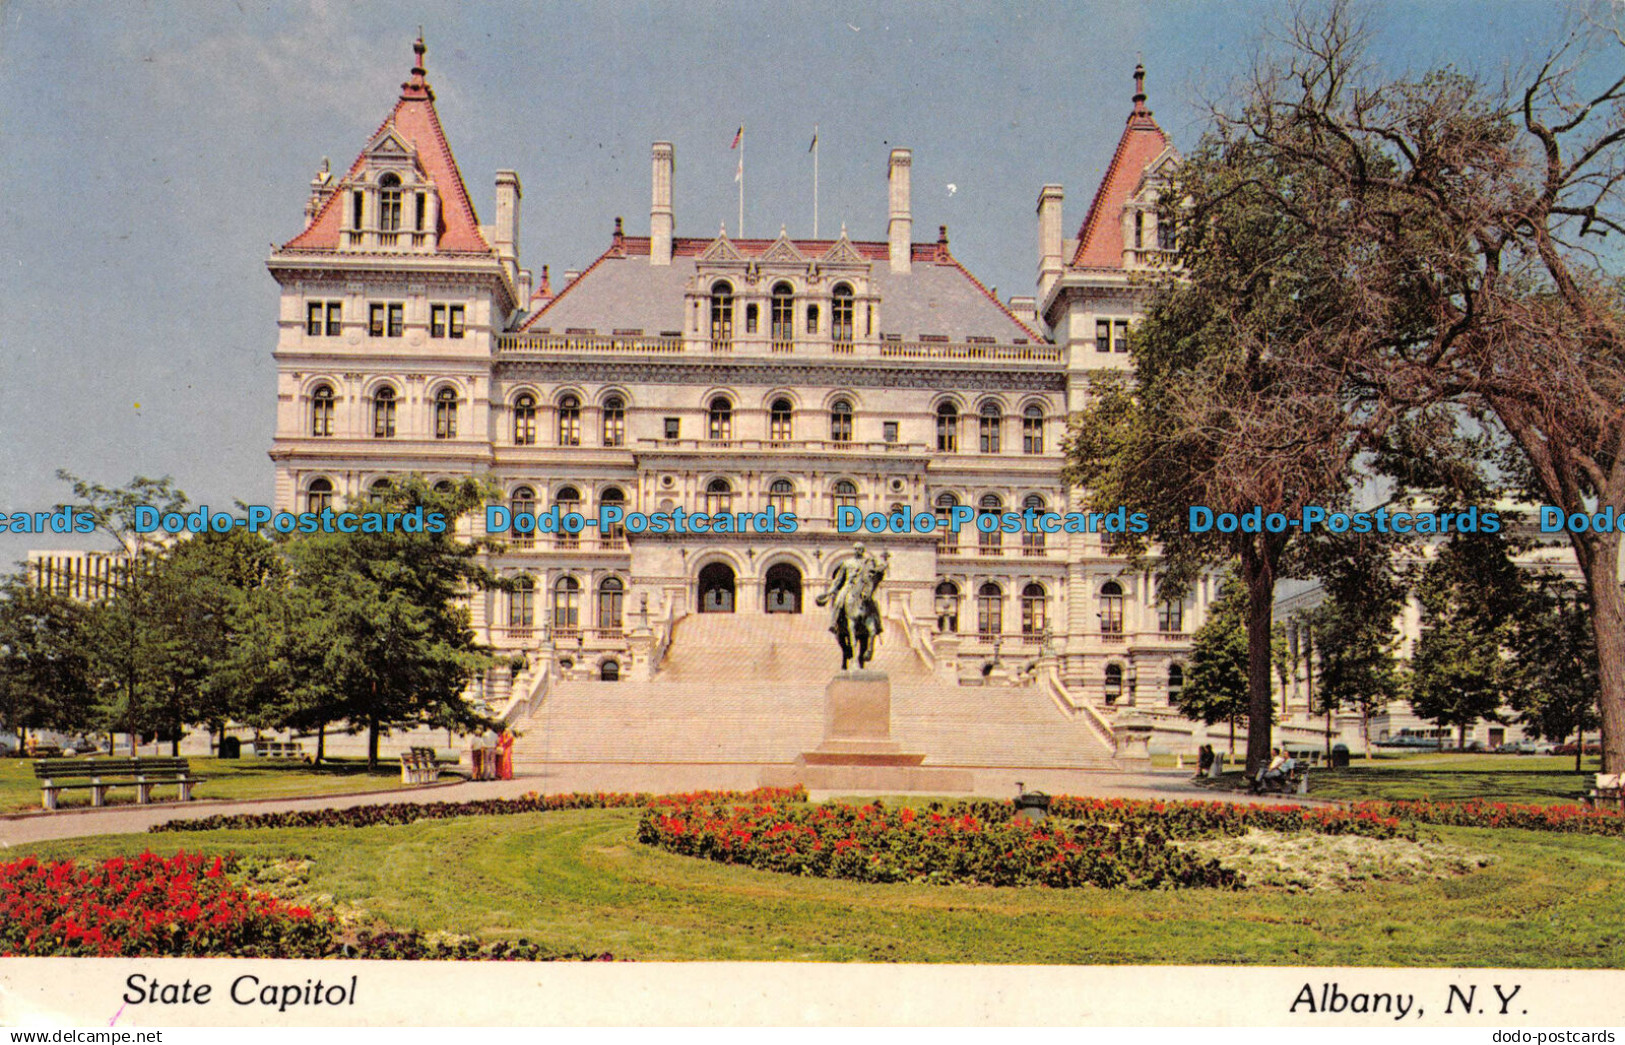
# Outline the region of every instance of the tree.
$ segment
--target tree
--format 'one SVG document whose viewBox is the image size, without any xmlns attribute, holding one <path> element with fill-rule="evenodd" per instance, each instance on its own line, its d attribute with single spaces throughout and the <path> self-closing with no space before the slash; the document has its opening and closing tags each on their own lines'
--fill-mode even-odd
<svg viewBox="0 0 1625 1045">
<path fill-rule="evenodd" d="M 1193 636 L 1188 672 L 1184 686 L 1174 702 L 1184 717 L 1212 726 L 1227 720 L 1230 727 L 1230 751 L 1234 755 L 1236 721 L 1249 713 L 1248 662 L 1249 650 L 1246 626 L 1247 594 L 1245 587 L 1232 577 L 1226 579 L 1218 596 L 1210 606 L 1206 620 Z"/>
<path fill-rule="evenodd" d="M 1324 357 L 1348 382 L 1359 415 L 1389 426 L 1473 426 L 1505 445 L 1511 473 L 1535 497 L 1568 517 L 1625 514 L 1625 305 L 1610 255 L 1599 253 L 1604 236 L 1625 230 L 1625 76 L 1619 73 L 1625 38 L 1617 25 L 1579 27 L 1517 87 L 1488 85 L 1450 69 L 1386 83 L 1369 70 L 1362 55 L 1362 36 L 1344 3 L 1334 3 L 1321 15 L 1296 18 L 1290 53 L 1260 66 L 1224 127 L 1314 190 L 1311 198 L 1265 189 L 1282 208 L 1317 219 L 1304 227 L 1327 251 L 1351 261 L 1334 275 L 1348 287 L 1346 324 L 1388 335 L 1338 341 L 1347 351 Z M 1625 772 L 1625 591 L 1619 584 L 1621 540 L 1617 526 L 1567 531 L 1587 589 L 1598 661 L 1605 772 Z"/>
<path fill-rule="evenodd" d="M 1133 375 L 1102 373 L 1091 379 L 1091 403 L 1074 421 L 1068 445 L 1067 479 L 1085 488 L 1091 509 L 1110 512 L 1120 505 L 1148 516 L 1149 534 L 1115 538 L 1114 550 L 1142 556 L 1154 541 L 1175 589 L 1206 569 L 1234 565 L 1246 593 L 1248 716 L 1247 770 L 1254 773 L 1271 754 L 1271 628 L 1275 581 L 1299 532 L 1286 524 L 1311 505 L 1334 509 L 1346 503 L 1361 442 L 1346 408 L 1343 379 L 1320 361 L 1340 334 L 1344 284 L 1334 274 L 1346 262 L 1309 234 L 1302 211 L 1276 205 L 1277 197 L 1295 197 L 1310 181 L 1237 135 L 1210 133 L 1180 168 L 1165 199 L 1164 217 L 1176 224 L 1181 268 L 1161 278 L 1132 341 Z M 1249 525 L 1193 533 L 1188 512 L 1193 505 L 1252 520 Z"/>
<path fill-rule="evenodd" d="M 1576 739 L 1575 771 L 1580 772 L 1584 733 L 1597 727 L 1598 670 L 1593 628 L 1583 590 L 1555 574 L 1542 573 L 1532 578 L 1524 612 L 1520 612 L 1516 640 L 1517 679 L 1511 703 L 1517 710 L 1517 722 L 1544 740 L 1560 741 L 1572 736 Z"/>
<path fill-rule="evenodd" d="M 91 710 L 90 660 L 86 643 L 87 608 L 64 596 L 32 585 L 24 572 L 8 576 L 0 586 L 0 724 L 17 733 L 20 743 L 25 743 L 27 729 L 81 730 L 89 725 Z"/>
<path fill-rule="evenodd" d="M 1317 695 L 1324 714 L 1349 707 L 1359 712 L 1368 756 L 1370 747 L 1369 724 L 1371 717 L 1405 694 L 1404 675 L 1397 657 L 1399 637 L 1394 624 L 1404 606 L 1408 588 L 1393 567 L 1394 542 L 1369 534 L 1352 534 L 1321 540 L 1312 551 L 1326 599 L 1313 615 L 1318 677 Z"/>
<path fill-rule="evenodd" d="M 1512 656 L 1520 616 L 1527 604 L 1526 579 L 1511 557 L 1512 546 L 1504 533 L 1455 534 L 1422 570 L 1415 589 L 1422 608 L 1421 632 L 1411 659 L 1412 706 L 1418 715 L 1457 729 L 1459 746 L 1465 746 L 1465 732 L 1481 719 L 1500 721 L 1500 709 L 1509 702 L 1516 688 L 1516 666 Z"/>
<path fill-rule="evenodd" d="M 380 512 L 439 514 L 449 522 L 444 532 L 394 530 L 380 533 L 320 533 L 296 536 L 282 547 L 290 568 L 290 597 L 300 608 L 270 630 L 281 628 L 279 656 L 294 690 L 285 707 L 288 722 L 344 720 L 368 734 L 368 767 L 377 767 L 379 735 L 397 726 L 425 723 L 448 728 L 473 728 L 493 725 L 461 697 L 468 682 L 492 663 L 487 652 L 475 643 L 463 597 L 471 589 L 496 583 L 479 562 L 480 544 L 458 539 L 453 522 L 484 505 L 489 491 L 471 478 L 446 491 L 438 491 L 416 476 L 398 482 L 373 506 Z"/>
</svg>

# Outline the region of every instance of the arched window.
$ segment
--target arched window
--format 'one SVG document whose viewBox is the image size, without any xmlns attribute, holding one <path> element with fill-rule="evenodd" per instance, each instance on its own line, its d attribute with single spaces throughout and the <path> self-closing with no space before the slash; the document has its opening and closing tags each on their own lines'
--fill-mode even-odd
<svg viewBox="0 0 1625 1045">
<path fill-rule="evenodd" d="M 707 485 L 705 495 L 705 509 L 707 513 L 711 514 L 732 512 L 732 494 L 731 484 L 725 478 L 717 478 L 710 481 Z"/>
<path fill-rule="evenodd" d="M 333 435 L 333 427 L 335 408 L 335 396 L 332 387 L 324 384 L 317 387 L 311 394 L 311 435 L 317 437 L 329 437 Z"/>
<path fill-rule="evenodd" d="M 979 451 L 984 454 L 997 454 L 1001 452 L 1002 413 L 997 403 L 985 402 L 980 409 L 979 430 Z"/>
<path fill-rule="evenodd" d="M 1046 592 L 1042 585 L 1035 582 L 1026 585 L 1022 592 L 1022 636 L 1032 639 L 1041 638 L 1046 628 L 1047 622 Z"/>
<path fill-rule="evenodd" d="M 525 576 L 517 579 L 513 587 L 508 593 L 508 620 L 510 628 L 529 630 L 534 626 L 534 614 L 535 586 L 532 577 Z"/>
<path fill-rule="evenodd" d="M 452 494 L 456 488 L 456 484 L 448 479 L 443 479 L 436 482 L 433 487 L 434 491 L 438 494 L 447 495 Z"/>
<path fill-rule="evenodd" d="M 620 677 L 620 666 L 617 660 L 611 659 L 607 659 L 602 664 L 600 668 L 600 681 L 613 682 L 619 681 Z"/>
<path fill-rule="evenodd" d="M 574 577 L 564 576 L 555 583 L 552 624 L 555 636 L 573 636 L 579 633 L 580 625 L 580 583 Z"/>
<path fill-rule="evenodd" d="M 1170 704 L 1178 704 L 1181 699 L 1185 682 L 1185 674 L 1183 666 L 1179 664 L 1171 664 L 1168 670 L 1168 694 Z"/>
<path fill-rule="evenodd" d="M 1023 411 L 1023 454 L 1044 454 L 1044 417 L 1042 408 L 1036 405 L 1030 405 Z"/>
<path fill-rule="evenodd" d="M 319 477 L 311 481 L 307 489 L 307 512 L 318 513 L 332 507 L 334 490 L 332 482 L 328 478 Z"/>
<path fill-rule="evenodd" d="M 992 640 L 1002 632 L 1003 597 L 1002 588 L 996 583 L 990 581 L 983 584 L 978 591 L 978 636 L 984 640 Z"/>
<path fill-rule="evenodd" d="M 711 400 L 708 410 L 708 439 L 715 441 L 731 440 L 731 426 L 732 404 L 725 396 L 717 396 Z"/>
<path fill-rule="evenodd" d="M 624 541 L 624 523 L 615 522 L 604 528 L 601 534 L 601 540 L 605 548 L 620 548 Z M 604 490 L 599 498 L 599 506 L 604 507 L 624 508 L 626 499 L 622 489 L 611 487 Z"/>
<path fill-rule="evenodd" d="M 802 573 L 793 563 L 781 562 L 770 566 L 764 575 L 764 613 L 801 613 Z"/>
<path fill-rule="evenodd" d="M 559 512 L 560 526 L 555 545 L 560 548 L 579 548 L 579 533 L 569 533 L 565 528 L 565 518 L 572 513 L 579 513 L 581 506 L 581 495 L 574 486 L 565 486 L 559 490 L 554 499 Z"/>
<path fill-rule="evenodd" d="M 998 524 L 1002 522 L 1003 502 L 999 495 L 990 493 L 983 496 L 979 501 L 978 536 L 979 551 L 983 554 L 1002 555 L 1002 532 Z M 982 521 L 991 516 L 993 520 L 992 524 Z M 983 529 L 990 525 L 991 529 Z"/>
<path fill-rule="evenodd" d="M 574 394 L 568 394 L 561 397 L 558 402 L 558 446 L 579 446 L 581 442 L 581 419 L 580 400 Z"/>
<path fill-rule="evenodd" d="M 856 485 L 852 481 L 843 479 L 834 483 L 832 487 L 832 503 L 835 510 L 844 507 L 857 508 L 858 492 Z"/>
<path fill-rule="evenodd" d="M 1163 633 L 1180 633 L 1184 631 L 1183 624 L 1183 600 L 1173 599 L 1165 599 L 1158 603 L 1158 621 L 1159 631 Z"/>
<path fill-rule="evenodd" d="M 698 576 L 699 609 L 701 613 L 734 613 L 735 573 L 727 563 L 713 562 L 702 568 Z"/>
<path fill-rule="evenodd" d="M 373 425 L 375 438 L 393 438 L 396 433 L 396 393 L 392 387 L 386 385 L 379 388 L 373 395 Z"/>
<path fill-rule="evenodd" d="M 607 577 L 600 583 L 598 591 L 597 626 L 601 635 L 605 637 L 619 638 L 622 628 L 624 589 L 623 581 L 615 577 Z"/>
<path fill-rule="evenodd" d="M 537 410 L 535 397 L 529 394 L 522 394 L 514 402 L 514 428 L 513 437 L 515 445 L 534 445 L 536 441 L 536 418 Z"/>
<path fill-rule="evenodd" d="M 781 478 L 775 480 L 769 485 L 768 502 L 770 507 L 780 514 L 795 512 L 795 496 L 794 487 L 790 480 Z"/>
<path fill-rule="evenodd" d="M 775 442 L 789 442 L 792 437 L 792 403 L 787 399 L 781 398 L 773 401 L 770 407 L 769 440 Z"/>
<path fill-rule="evenodd" d="M 1040 527 L 1040 521 L 1047 508 L 1044 498 L 1037 494 L 1029 494 L 1023 501 L 1024 528 L 1023 533 L 1023 554 L 1027 556 L 1043 556 L 1045 549 L 1045 533 Z M 1034 528 L 1030 530 L 1025 528 L 1025 518 L 1028 511 L 1033 512 Z"/>
<path fill-rule="evenodd" d="M 387 173 L 379 180 L 379 230 L 387 233 L 400 230 L 401 214 L 401 183 L 399 177 L 392 173 Z"/>
<path fill-rule="evenodd" d="M 379 478 L 372 483 L 368 492 L 369 499 L 373 501 L 384 501 L 389 495 L 393 485 L 388 478 Z"/>
<path fill-rule="evenodd" d="M 958 555 L 958 535 L 950 527 L 952 512 L 959 504 L 959 498 L 951 492 L 943 492 L 937 496 L 935 503 L 935 514 L 937 522 L 938 540 L 938 553 L 944 555 Z"/>
<path fill-rule="evenodd" d="M 455 390 L 449 387 L 443 387 L 436 393 L 434 406 L 435 416 L 435 439 L 451 439 L 457 436 L 457 396 Z"/>
<path fill-rule="evenodd" d="M 835 401 L 831 404 L 830 415 L 831 441 L 837 443 L 848 443 L 852 441 L 853 435 L 853 410 L 850 401 L 843 398 Z"/>
<path fill-rule="evenodd" d="M 602 411 L 602 444 L 607 447 L 619 447 L 625 445 L 625 402 L 620 396 L 611 396 L 604 400 Z"/>
<path fill-rule="evenodd" d="M 515 546 L 521 548 L 533 547 L 534 539 L 533 532 L 536 501 L 534 490 L 526 485 L 515 489 L 511 495 L 510 506 L 513 522 L 511 526 L 511 538 Z M 528 516 L 528 519 L 521 521 L 521 516 Z"/>
<path fill-rule="evenodd" d="M 937 448 L 939 452 L 957 452 L 958 415 L 957 409 L 952 402 L 943 402 L 937 409 Z"/>
<path fill-rule="evenodd" d="M 775 351 L 789 351 L 794 339 L 794 300 L 793 289 L 789 283 L 781 282 L 774 285 L 771 292 L 770 335 Z"/>
<path fill-rule="evenodd" d="M 1124 628 L 1124 606 L 1123 591 L 1121 585 L 1114 581 L 1108 581 L 1101 588 L 1099 613 L 1102 635 L 1121 636 Z"/>
<path fill-rule="evenodd" d="M 854 292 L 850 285 L 843 282 L 835 286 L 832 291 L 831 332 L 832 340 L 838 343 L 851 343 L 853 339 L 853 314 Z"/>
<path fill-rule="evenodd" d="M 961 594 L 956 583 L 945 580 L 936 585 L 934 605 L 937 617 L 939 631 L 946 633 L 957 633 L 959 629 L 959 614 Z"/>
<path fill-rule="evenodd" d="M 1106 665 L 1104 692 L 1105 702 L 1109 705 L 1113 705 L 1121 699 L 1123 691 L 1123 667 L 1119 664 L 1114 663 Z"/>
<path fill-rule="evenodd" d="M 816 335 L 819 330 L 819 324 L 820 320 L 819 309 L 817 305 L 809 305 L 806 314 L 807 318 L 806 321 L 807 333 L 810 335 Z"/>
<path fill-rule="evenodd" d="M 732 285 L 725 281 L 717 281 L 711 289 L 710 319 L 713 348 L 725 350 L 731 347 L 733 332 L 733 314 L 734 302 Z"/>
</svg>

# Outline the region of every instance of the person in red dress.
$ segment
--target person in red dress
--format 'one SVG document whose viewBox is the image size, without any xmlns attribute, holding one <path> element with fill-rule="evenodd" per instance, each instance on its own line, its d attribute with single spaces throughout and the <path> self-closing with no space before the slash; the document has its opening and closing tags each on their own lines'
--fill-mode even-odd
<svg viewBox="0 0 1625 1045">
<path fill-rule="evenodd" d="M 497 778 L 503 780 L 513 780 L 513 765 L 512 750 L 516 739 L 511 730 L 504 729 L 498 741 L 498 753 Z"/>
</svg>

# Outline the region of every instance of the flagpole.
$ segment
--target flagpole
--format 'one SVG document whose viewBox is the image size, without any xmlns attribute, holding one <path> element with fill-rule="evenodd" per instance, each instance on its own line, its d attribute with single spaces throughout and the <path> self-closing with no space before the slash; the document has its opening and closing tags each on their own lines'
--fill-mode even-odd
<svg viewBox="0 0 1625 1045">
<path fill-rule="evenodd" d="M 739 192 L 737 237 L 741 239 L 745 238 L 743 226 L 744 176 L 744 164 L 745 146 L 743 136 L 743 125 L 741 125 L 739 151 L 740 149 L 738 172 Z"/>
<path fill-rule="evenodd" d="M 813 240 L 818 239 L 818 197 L 819 193 L 818 168 L 818 126 L 815 122 L 815 132 L 813 140 L 814 170 L 814 203 L 813 226 Z"/>
</svg>

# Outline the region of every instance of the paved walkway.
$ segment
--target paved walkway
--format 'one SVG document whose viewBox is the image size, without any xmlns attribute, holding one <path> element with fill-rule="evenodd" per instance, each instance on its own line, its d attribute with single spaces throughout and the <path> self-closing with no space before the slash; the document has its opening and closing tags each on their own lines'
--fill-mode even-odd
<svg viewBox="0 0 1625 1045">
<path fill-rule="evenodd" d="M 17 815 L 0 819 L 0 848 L 66 838 L 146 832 L 150 826 L 173 820 L 245 813 L 261 813 L 410 802 L 426 804 L 518 796 L 532 792 L 552 794 L 585 791 L 668 793 L 717 788 L 752 789 L 763 767 L 759 764 L 718 766 L 686 764 L 651 765 L 557 764 L 538 768 L 511 781 L 457 783 L 356 794 L 245 801 L 199 801 L 183 805 L 172 803 Z M 1013 770 L 1001 768 L 975 771 L 975 795 L 990 797 L 1014 797 L 1016 776 L 1027 788 L 1077 796 L 1185 800 L 1260 801 L 1244 794 L 1210 791 L 1192 785 L 1188 771 L 1167 769 L 1135 773 L 1107 773 L 1058 770 Z M 153 844 L 168 847 L 177 840 L 172 835 Z M 830 797 L 830 792 L 811 792 L 814 801 Z M 1269 802 L 1288 801 L 1276 795 Z"/>
</svg>

